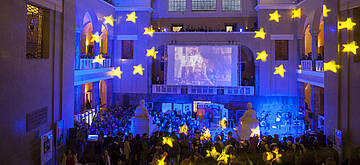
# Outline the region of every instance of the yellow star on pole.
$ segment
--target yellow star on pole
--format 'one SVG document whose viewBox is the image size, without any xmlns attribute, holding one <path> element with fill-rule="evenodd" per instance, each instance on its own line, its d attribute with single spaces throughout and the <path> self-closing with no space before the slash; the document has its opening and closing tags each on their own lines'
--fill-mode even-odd
<svg viewBox="0 0 360 165">
<path fill-rule="evenodd" d="M 333 61 L 330 61 L 326 63 L 324 63 L 324 71 L 331 71 L 335 73 L 337 72 L 337 71 L 340 67 L 340 65 L 337 65 L 335 61 L 331 60 Z"/>
<path fill-rule="evenodd" d="M 92 38 L 91 38 L 90 42 L 94 42 L 94 40 L 97 44 L 98 42 L 99 44 L 100 40 L 99 32 L 94 33 L 96 34 L 92 34 Z"/>
<path fill-rule="evenodd" d="M 170 146 L 171 147 L 173 147 L 173 143 L 174 139 L 170 137 L 163 137 L 163 144 L 166 144 Z"/>
<path fill-rule="evenodd" d="M 202 132 L 202 136 L 199 138 L 202 140 L 209 140 L 211 138 L 211 134 L 209 129 L 206 128 L 206 130 L 203 134 Z"/>
<path fill-rule="evenodd" d="M 349 44 L 343 44 L 344 50 L 343 48 L 342 52 L 352 52 L 355 56 L 357 52 L 357 49 L 360 47 L 356 45 L 355 41 L 354 41 Z"/>
<path fill-rule="evenodd" d="M 220 161 L 224 161 L 227 165 L 229 156 L 230 155 L 226 154 L 226 150 L 225 148 L 217 159 L 218 163 Z"/>
<path fill-rule="evenodd" d="M 184 133 L 186 135 L 188 135 L 188 128 L 186 124 L 182 126 L 181 125 L 179 132 L 179 134 Z"/>
<path fill-rule="evenodd" d="M 106 24 L 106 23 L 112 26 L 114 26 L 114 19 L 112 15 L 104 17 L 105 21 L 104 23 Z"/>
<path fill-rule="evenodd" d="M 123 75 L 123 71 L 120 70 L 120 67 L 117 67 L 114 71 L 113 69 L 112 75 L 118 77 L 120 80 L 121 78 L 122 73 Z"/>
<path fill-rule="evenodd" d="M 323 6 L 323 17 L 328 17 L 328 12 L 332 11 L 331 10 L 330 8 L 329 10 L 325 4 Z"/>
<path fill-rule="evenodd" d="M 92 60 L 92 63 L 98 63 L 102 65 L 103 65 L 103 60 L 105 60 L 101 58 L 100 55 L 94 57 L 96 58 Z"/>
<path fill-rule="evenodd" d="M 258 38 L 265 39 L 266 33 L 265 33 L 263 28 L 262 27 L 259 31 L 255 31 L 256 34 L 255 34 L 254 38 Z"/>
<path fill-rule="evenodd" d="M 164 152 L 163 156 L 159 161 L 158 159 L 158 164 L 156 165 L 166 165 L 164 161 L 165 160 L 167 156 L 167 152 Z"/>
<path fill-rule="evenodd" d="M 264 49 L 263 51 L 259 53 L 258 51 L 257 54 L 256 60 L 261 60 L 262 62 L 266 62 L 267 60 L 268 55 Z"/>
<path fill-rule="evenodd" d="M 207 154 L 206 157 L 213 157 L 215 160 L 217 157 L 220 153 L 219 154 L 214 146 L 210 147 L 212 148 L 210 152 L 210 150 L 206 150 Z"/>
<path fill-rule="evenodd" d="M 219 120 L 219 124 L 221 128 L 226 128 L 227 127 L 226 122 L 226 118 L 223 118 L 220 122 Z"/>
<path fill-rule="evenodd" d="M 135 12 L 130 13 L 132 14 L 127 14 L 127 18 L 126 21 L 136 23 L 136 19 L 139 17 L 137 17 Z"/>
<path fill-rule="evenodd" d="M 292 10 L 292 17 L 290 18 L 301 18 L 301 8 L 297 9 Z"/>
<path fill-rule="evenodd" d="M 284 65 L 279 65 L 281 66 L 275 67 L 275 71 L 274 74 L 278 74 L 282 77 L 284 77 L 284 72 L 286 72 L 286 71 L 283 66 Z"/>
<path fill-rule="evenodd" d="M 339 21 L 338 24 L 338 28 L 339 30 L 344 29 L 346 29 L 350 31 L 354 29 L 352 28 L 357 24 L 351 21 L 353 20 L 351 18 L 347 18 L 347 20 L 345 21 Z"/>
<path fill-rule="evenodd" d="M 278 12 L 278 10 L 277 10 L 274 12 L 269 14 L 269 17 L 270 15 L 269 21 L 272 21 L 279 22 L 279 18 L 281 17 Z"/>
<path fill-rule="evenodd" d="M 145 32 L 144 31 L 144 35 L 148 35 L 152 37 L 154 32 L 155 32 L 155 31 L 152 26 L 152 25 L 148 28 L 144 28 Z"/>
<path fill-rule="evenodd" d="M 252 133 L 251 133 L 250 137 L 254 137 L 256 135 L 260 135 L 260 130 L 258 125 L 255 129 L 251 129 Z"/>
<path fill-rule="evenodd" d="M 143 71 L 144 69 L 140 63 L 139 65 L 135 66 L 133 66 L 134 70 L 133 71 L 133 75 L 134 75 L 138 74 L 143 75 Z"/>
<path fill-rule="evenodd" d="M 156 58 L 156 54 L 157 56 L 158 51 L 155 50 L 155 47 L 150 48 L 152 49 L 147 49 L 147 54 L 146 55 L 147 57 L 150 56 L 154 58 L 155 60 Z"/>
</svg>

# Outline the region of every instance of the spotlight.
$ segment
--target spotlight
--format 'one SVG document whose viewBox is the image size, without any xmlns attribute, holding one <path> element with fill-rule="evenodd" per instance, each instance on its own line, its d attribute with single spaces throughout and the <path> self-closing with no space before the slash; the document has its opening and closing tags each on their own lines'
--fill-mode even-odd
<svg viewBox="0 0 360 165">
<path fill-rule="evenodd" d="M 165 28 L 164 27 L 163 32 L 167 32 L 167 29 Z"/>
<path fill-rule="evenodd" d="M 243 28 L 239 28 L 239 32 L 243 32 Z"/>
</svg>

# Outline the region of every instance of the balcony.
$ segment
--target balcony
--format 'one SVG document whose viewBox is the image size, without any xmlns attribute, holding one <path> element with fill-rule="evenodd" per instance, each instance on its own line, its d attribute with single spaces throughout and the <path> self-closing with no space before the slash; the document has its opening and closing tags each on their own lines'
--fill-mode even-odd
<svg viewBox="0 0 360 165">
<path fill-rule="evenodd" d="M 300 68 L 298 71 L 298 76 L 297 80 L 300 82 L 306 83 L 317 86 L 322 87 L 324 87 L 324 64 L 323 60 L 314 60 L 316 61 L 308 60 L 301 60 L 301 66 L 298 68 Z"/>
<path fill-rule="evenodd" d="M 324 65 L 323 60 L 315 60 L 315 68 L 313 68 L 313 61 L 311 60 L 301 60 L 301 68 L 300 66 L 301 71 L 310 71 L 323 72 L 324 70 Z"/>
<path fill-rule="evenodd" d="M 174 86 L 168 85 L 152 85 L 152 93 L 161 94 L 186 94 L 207 95 L 240 95 L 253 96 L 254 94 L 254 86 L 244 86 L 228 87 L 224 87 L 204 86 L 178 86 L 172 85 Z"/>
<path fill-rule="evenodd" d="M 87 59 L 81 58 L 80 60 L 80 64 L 79 68 L 80 70 L 87 69 L 105 68 L 112 67 L 111 60 L 112 59 L 104 59 L 103 61 L 103 65 L 102 65 L 98 63 L 93 63 L 93 60 L 95 59 Z"/>
</svg>

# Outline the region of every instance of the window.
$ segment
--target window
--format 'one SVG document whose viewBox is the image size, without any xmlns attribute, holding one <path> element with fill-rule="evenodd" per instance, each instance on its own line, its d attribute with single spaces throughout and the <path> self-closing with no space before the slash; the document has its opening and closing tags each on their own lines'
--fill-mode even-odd
<svg viewBox="0 0 360 165">
<path fill-rule="evenodd" d="M 133 59 L 133 55 L 134 41 L 132 40 L 122 40 L 122 59 Z"/>
<path fill-rule="evenodd" d="M 241 9 L 241 0 L 222 0 L 222 10 L 225 11 L 240 11 Z"/>
<path fill-rule="evenodd" d="M 192 0 L 192 10 L 196 10 L 194 11 L 199 10 L 197 11 L 206 10 L 216 10 L 216 0 Z"/>
<path fill-rule="evenodd" d="M 185 11 L 186 9 L 186 0 L 168 0 L 168 11 L 172 12 L 173 11 Z"/>
<path fill-rule="evenodd" d="M 172 31 L 174 32 L 178 32 L 183 31 L 183 25 L 172 25 Z"/>
<path fill-rule="evenodd" d="M 288 40 L 276 40 L 275 43 L 275 59 L 278 60 L 288 60 Z"/>
<path fill-rule="evenodd" d="M 48 58 L 49 56 L 49 37 L 48 39 L 49 33 L 50 15 L 48 10 L 37 7 L 30 4 L 27 4 L 27 17 L 26 38 L 26 57 L 34 59 L 33 58 L 37 59 Z"/>
</svg>

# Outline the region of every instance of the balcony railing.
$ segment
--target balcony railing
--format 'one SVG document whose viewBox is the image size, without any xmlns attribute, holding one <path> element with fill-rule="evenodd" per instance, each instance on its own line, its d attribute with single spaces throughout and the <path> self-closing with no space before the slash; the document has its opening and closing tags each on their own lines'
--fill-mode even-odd
<svg viewBox="0 0 360 165">
<path fill-rule="evenodd" d="M 325 71 L 324 70 L 324 62 L 321 60 L 317 60 L 315 61 L 316 67 L 316 71 L 321 72 Z"/>
<path fill-rule="evenodd" d="M 323 72 L 324 70 L 324 64 L 323 60 L 315 60 L 315 68 L 313 68 L 313 61 L 311 60 L 301 60 L 301 70 L 308 71 L 312 71 Z"/>
<path fill-rule="evenodd" d="M 103 68 L 111 67 L 112 63 L 111 65 L 111 59 L 104 59 L 103 61 L 103 65 L 102 65 L 98 63 L 93 63 L 93 60 L 95 59 L 80 59 L 80 68 L 78 69 L 88 69 Z"/>
<path fill-rule="evenodd" d="M 166 85 L 154 85 L 156 84 L 152 85 L 152 93 L 161 94 L 186 94 L 207 95 L 254 95 L 254 86 L 245 86 L 225 87 L 204 86 L 186 86 Z"/>
</svg>

